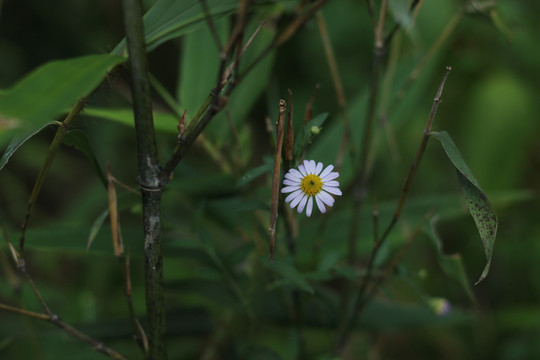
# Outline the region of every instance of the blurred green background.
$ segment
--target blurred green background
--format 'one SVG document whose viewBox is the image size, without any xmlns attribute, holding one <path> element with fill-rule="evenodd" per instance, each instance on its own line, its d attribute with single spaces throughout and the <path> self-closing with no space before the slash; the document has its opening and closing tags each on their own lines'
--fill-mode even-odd
<svg viewBox="0 0 540 360">
<path fill-rule="evenodd" d="M 328 214 L 298 215 L 297 255 L 288 254 L 281 221 L 278 225 L 277 262 L 267 260 L 271 145 L 264 118 L 277 119 L 278 101 L 291 89 L 294 95 L 295 131 L 300 132 L 305 108 L 317 83 L 320 87 L 313 104 L 313 114 L 329 113 L 320 135 L 307 147 L 306 158 L 333 164 L 345 129 L 316 20 L 310 20 L 293 38 L 259 64 L 231 98 L 227 110 L 215 118 L 179 166 L 163 197 L 163 228 L 169 357 L 173 359 L 332 359 L 343 282 L 360 278 L 373 242 L 372 208 L 377 200 L 382 228 L 389 220 L 414 155 L 445 67 L 452 66 L 433 130 L 448 130 L 497 212 L 500 224 L 489 276 L 473 287 L 486 262 L 478 232 L 465 207 L 454 170 L 438 143 L 430 141 L 401 220 L 378 259 L 380 266 L 390 261 L 425 215 L 433 209 L 444 254 L 460 254 L 466 271 L 466 286 L 444 271 L 444 260 L 427 225 L 361 316 L 343 359 L 540 359 L 540 264 L 540 224 L 537 192 L 540 179 L 539 106 L 540 50 L 537 39 L 539 3 L 530 1 L 497 0 L 493 9 L 490 1 L 436 0 L 420 2 L 413 27 L 397 31 L 385 61 L 377 115 L 387 115 L 387 124 L 376 122 L 374 138 L 376 156 L 357 241 L 360 261 L 355 268 L 347 267 L 347 240 L 351 227 L 351 192 L 336 200 L 336 208 Z M 113 255 L 108 218 L 86 252 L 90 229 L 107 208 L 107 192 L 82 153 L 65 145 L 59 152 L 40 195 L 27 235 L 26 265 L 51 308 L 67 322 L 132 358 L 143 358 L 133 339 L 118 261 Z M 0 89 L 8 89 L 25 75 L 48 61 L 111 52 L 124 35 L 120 2 L 103 1 L 6 1 L 0 2 Z M 322 9 L 342 79 L 356 157 L 346 156 L 339 179 L 345 188 L 357 167 L 373 63 L 373 32 L 365 1 L 330 1 Z M 185 36 L 164 43 L 149 53 L 150 71 L 180 104 L 176 110 L 193 116 L 215 83 L 218 61 L 216 47 L 204 23 Z M 101 168 L 109 161 L 114 177 L 136 188 L 136 147 L 133 127 L 100 115 L 95 110 L 129 108 L 126 82 L 112 73 L 99 88 L 74 126 L 86 132 Z M 98 359 L 103 357 L 50 324 L 0 311 L 0 358 L 5 359 Z M 30 193 L 55 130 L 51 126 L 24 144 L 0 173 L 0 214 L 12 241 L 16 244 Z M 131 260 L 134 306 L 143 323 L 145 311 L 140 198 L 118 187 L 121 229 Z M 249 63 L 294 12 L 297 1 L 258 1 L 250 15 L 249 34 L 264 18 L 270 21 L 246 54 L 243 65 Z M 27 283 L 16 276 L 5 241 L 1 241 L 0 302 L 41 311 Z M 164 116 L 157 136 L 162 163 L 176 144 L 176 119 Z M 387 29 L 401 16 L 409 1 L 391 0 Z M 302 325 L 295 324 L 290 314 L 296 297 L 300 298 Z M 170 106 L 155 92 L 155 111 L 172 114 Z M 221 35 L 230 28 L 231 16 L 216 21 Z M 244 175 L 263 165 L 262 175 L 246 183 Z M 449 314 L 437 314 L 437 304 L 450 304 Z M 410 74 L 420 63 L 418 78 L 408 85 Z M 155 2 L 144 1 L 146 10 Z"/>
</svg>

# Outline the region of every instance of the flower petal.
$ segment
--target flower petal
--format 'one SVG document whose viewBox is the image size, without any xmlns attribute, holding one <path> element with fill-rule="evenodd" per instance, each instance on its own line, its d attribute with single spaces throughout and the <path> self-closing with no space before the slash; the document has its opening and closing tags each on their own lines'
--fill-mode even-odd
<svg viewBox="0 0 540 360">
<path fill-rule="evenodd" d="M 302 213 L 306 205 L 307 201 L 309 197 L 310 196 L 304 195 L 297 209 L 298 214 L 299 213 Z"/>
<path fill-rule="evenodd" d="M 319 195 L 320 193 L 316 195 L 315 198 L 318 207 L 320 211 L 320 212 L 324 214 L 326 211 L 326 206 L 325 208 L 324 204 Z"/>
<path fill-rule="evenodd" d="M 312 174 L 315 174 L 316 168 L 316 162 L 313 160 L 311 160 L 309 161 L 312 172 Z"/>
<path fill-rule="evenodd" d="M 306 212 L 307 217 L 310 217 L 312 213 L 313 205 L 313 198 L 311 195 L 308 200 Z"/>
<path fill-rule="evenodd" d="M 303 195 L 303 193 L 301 189 L 299 189 L 294 192 L 293 192 L 286 197 L 285 202 L 289 203 L 298 197 L 302 195 Z"/>
<path fill-rule="evenodd" d="M 328 165 L 324 170 L 319 176 L 322 178 L 323 178 L 333 170 L 334 166 L 332 165 Z"/>
<path fill-rule="evenodd" d="M 339 187 L 339 182 L 334 180 L 332 181 L 328 181 L 324 182 L 324 187 L 328 187 L 326 186 L 333 187 Z M 294 184 L 298 184 L 297 182 Z M 285 185 L 285 180 L 284 183 Z"/>
<path fill-rule="evenodd" d="M 296 205 L 298 205 L 303 198 L 306 198 L 306 195 L 304 194 L 300 194 L 302 195 L 298 195 L 290 204 L 291 209 L 292 208 L 296 207 Z"/>
<path fill-rule="evenodd" d="M 303 166 L 302 164 L 298 166 L 298 168 L 303 177 L 307 175 L 306 168 L 305 170 L 304 164 Z"/>
<path fill-rule="evenodd" d="M 333 206 L 335 200 L 334 199 L 330 194 L 324 191 L 320 191 L 316 196 L 320 198 L 322 201 L 322 202 L 331 207 Z"/>
<path fill-rule="evenodd" d="M 292 180 L 297 179 L 300 181 L 302 179 L 303 175 L 296 169 L 291 168 L 287 174 L 286 173 L 285 177 L 290 179 Z"/>
<path fill-rule="evenodd" d="M 283 182 L 284 185 L 298 185 L 298 186 L 300 185 L 300 181 L 287 179 L 284 179 Z"/>
<path fill-rule="evenodd" d="M 315 174 L 315 175 L 319 175 L 322 170 L 323 166 L 324 165 L 320 162 L 319 162 L 316 167 Z"/>
<path fill-rule="evenodd" d="M 324 176 L 320 176 L 322 181 L 325 182 L 332 180 L 340 176 L 338 172 L 332 172 L 328 174 L 327 174 Z"/>
<path fill-rule="evenodd" d="M 307 173 L 308 174 L 309 174 L 313 173 L 313 169 L 311 167 L 311 162 L 308 160 L 304 160 L 303 163 L 303 165 Z"/>
<path fill-rule="evenodd" d="M 340 189 L 336 187 L 325 187 L 324 190 L 334 195 L 338 195 L 338 196 L 342 195 L 342 193 Z"/>
<path fill-rule="evenodd" d="M 300 189 L 300 185 L 295 185 L 291 186 L 288 186 L 284 187 L 281 189 L 281 193 L 287 193 L 292 192 L 296 190 Z"/>
</svg>

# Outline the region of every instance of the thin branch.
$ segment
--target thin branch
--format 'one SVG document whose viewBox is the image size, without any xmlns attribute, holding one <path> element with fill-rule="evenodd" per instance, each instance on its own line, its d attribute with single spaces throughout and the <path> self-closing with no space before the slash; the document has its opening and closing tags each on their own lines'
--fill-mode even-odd
<svg viewBox="0 0 540 360">
<path fill-rule="evenodd" d="M 413 1 L 410 6 L 409 11 L 410 12 L 414 12 L 413 17 L 413 24 L 418 14 L 420 8 L 423 2 L 423 0 L 413 0 Z M 401 28 L 401 24 L 397 22 L 385 38 L 384 42 L 387 46 L 392 40 L 392 39 L 400 28 Z"/>
<path fill-rule="evenodd" d="M 278 47 L 290 39 L 299 29 L 302 26 L 309 20 L 313 17 L 313 15 L 329 0 L 320 0 L 309 8 L 308 10 L 301 14 L 292 21 L 278 36 L 273 43 L 274 47 Z"/>
<path fill-rule="evenodd" d="M 423 226 L 433 215 L 433 210 L 430 210 L 420 222 L 415 229 L 412 234 L 409 235 L 405 243 L 400 250 L 389 263 L 386 267 L 382 275 L 378 277 L 374 284 L 366 295 L 363 304 L 364 307 L 368 299 L 372 298 L 377 289 L 397 266 L 421 231 Z M 363 308 L 359 308 L 355 315 L 359 316 Z"/>
<path fill-rule="evenodd" d="M 50 146 L 44 163 L 36 180 L 29 200 L 26 214 L 21 227 L 21 233 L 19 241 L 19 246 L 22 252 L 24 250 L 25 238 L 25 234 L 28 224 L 31 215 L 45 179 L 51 167 L 56 154 L 58 150 L 63 142 L 63 139 L 72 123 L 79 114 L 85 107 L 87 102 L 86 98 L 81 98 L 75 105 L 58 128 L 54 138 Z"/>
<path fill-rule="evenodd" d="M 107 173 L 109 212 L 110 217 L 114 254 L 119 260 L 121 267 L 121 272 L 124 279 L 124 285 L 125 295 L 129 313 L 133 324 L 137 342 L 140 344 L 145 356 L 148 356 L 148 341 L 145 333 L 141 325 L 135 315 L 131 292 L 131 282 L 129 254 L 125 255 L 121 231 L 119 216 L 118 212 L 116 190 L 114 184 L 114 178 L 112 175 L 109 163 L 107 163 Z"/>
<path fill-rule="evenodd" d="M 118 212 L 116 191 L 113 180 L 110 167 L 110 163 L 107 163 L 107 184 L 108 198 L 109 212 L 111 227 L 114 255 L 117 257 L 122 257 L 124 253 L 124 247 L 122 239 L 121 231 Z"/>
<path fill-rule="evenodd" d="M 226 69 L 223 75 L 221 83 L 223 87 L 225 84 L 229 79 L 232 74 L 233 70 L 237 67 L 240 60 L 243 55 L 249 47 L 255 38 L 266 23 L 266 21 L 262 21 L 252 35 L 248 40 L 236 58 Z"/>
<path fill-rule="evenodd" d="M 421 161 L 424 152 L 426 148 L 433 121 L 435 117 L 438 107 L 441 101 L 442 93 L 446 80 L 452 67 L 447 67 L 444 75 L 433 102 L 429 117 L 425 127 L 421 141 L 412 163 L 411 167 L 402 190 L 401 195 L 392 219 L 383 234 L 374 245 L 372 252 L 367 265 L 366 274 L 360 286 L 353 309 L 353 314 L 347 318 L 345 324 L 339 332 L 337 345 L 338 353 L 342 352 L 345 344 L 358 316 L 359 310 L 362 306 L 366 298 L 365 294 L 369 283 L 371 279 L 374 268 L 375 260 L 379 251 L 400 217 L 407 197 L 410 191 L 410 187 Z"/>
<path fill-rule="evenodd" d="M 461 20 L 463 15 L 460 11 L 454 15 L 454 16 L 446 26 L 436 40 L 431 46 L 421 60 L 411 72 L 407 80 L 397 95 L 397 100 L 401 100 L 412 85 L 417 79 L 428 63 L 433 57 L 454 31 Z"/>
<path fill-rule="evenodd" d="M 348 148 L 352 159 L 353 153 L 353 148 L 350 144 L 350 137 L 351 133 L 350 128 L 350 123 L 348 113 L 346 107 L 346 99 L 334 51 L 326 25 L 322 11 L 317 11 L 317 23 L 325 52 L 326 59 L 330 69 L 340 113 L 343 120 L 344 130 L 344 135 L 342 139 L 338 154 L 336 158 L 335 164 L 337 171 L 341 168 L 345 154 L 346 149 Z"/>
<path fill-rule="evenodd" d="M 279 188 L 282 151 L 283 138 L 286 110 L 286 102 L 282 98 L 279 103 L 279 116 L 276 125 L 276 144 L 273 173 L 272 184 L 272 193 L 270 217 L 269 227 L 270 241 L 270 258 L 274 260 L 275 237 L 275 233 L 278 214 L 278 208 Z"/>
<path fill-rule="evenodd" d="M 294 164 L 294 142 L 293 119 L 293 107 L 294 109 L 293 95 L 291 89 L 288 89 L 289 96 L 289 100 L 287 116 L 286 135 L 284 143 L 283 156 L 284 161 L 283 174 L 286 174 Z M 280 197 L 279 202 L 279 210 L 284 216 L 284 222 L 287 242 L 290 255 L 295 259 L 296 247 L 296 240 L 298 231 L 297 226 L 297 222 L 290 207 L 285 205 L 284 197 Z"/>
<path fill-rule="evenodd" d="M 319 0 L 319 2 L 315 3 L 310 9 L 294 18 L 292 22 L 274 39 L 274 41 L 263 50 L 261 52 L 257 57 L 243 72 L 243 74 L 237 75 L 239 79 L 245 76 L 264 58 L 272 51 L 290 39 L 306 22 L 312 18 L 316 11 L 320 9 L 322 6 L 328 2 L 328 0 Z"/>
<path fill-rule="evenodd" d="M 271 44 L 259 54 L 257 58 L 240 74 L 236 75 L 234 80 L 230 82 L 223 96 L 219 96 L 224 85 L 223 80 L 224 75 L 227 71 L 224 67 L 223 55 L 218 77 L 219 81 L 198 113 L 202 116 L 199 121 L 195 121 L 196 116 L 190 123 L 169 161 L 165 165 L 162 177 L 168 177 L 173 172 L 175 168 L 193 144 L 199 135 L 215 116 L 226 104 L 227 98 L 234 90 L 237 84 L 267 55 L 276 47 L 282 44 L 286 41 L 306 22 L 312 17 L 316 10 L 323 6 L 329 0 L 320 0 L 307 11 L 295 18 L 283 32 L 277 36 Z M 255 36 L 262 26 L 262 23 L 254 34 Z M 227 46 L 228 52 L 233 46 Z M 253 35 L 249 41 L 252 41 Z"/>
<path fill-rule="evenodd" d="M 205 14 L 205 18 L 210 30 L 218 48 L 220 53 L 222 52 L 223 47 L 222 45 L 214 23 L 207 3 L 206 0 L 199 0 L 203 8 L 204 14 Z"/>
<path fill-rule="evenodd" d="M 6 304 L 0 303 L 0 309 L 7 311 L 34 318 L 48 321 L 60 328 L 70 335 L 78 339 L 91 345 L 93 349 L 106 355 L 113 359 L 122 360 L 127 360 L 127 358 L 121 354 L 103 344 L 102 342 L 90 337 L 76 329 L 70 325 L 60 320 L 58 316 L 51 311 L 34 282 L 32 278 L 27 271 L 26 266 L 26 262 L 22 255 L 17 251 L 9 240 L 3 224 L 1 224 L 2 229 L 2 233 L 12 255 L 14 261 L 18 269 L 23 273 L 30 285 L 34 294 L 39 301 L 43 308 L 45 313 L 39 313 L 11 306 Z"/>
<path fill-rule="evenodd" d="M 133 304 L 132 294 L 131 279 L 130 258 L 129 253 L 126 255 L 122 254 L 119 258 L 123 277 L 124 277 L 124 291 L 129 312 L 130 316 L 136 335 L 136 339 L 142 349 L 145 356 L 147 356 L 149 350 L 148 339 L 144 330 L 142 326 L 136 316 Z"/>
</svg>

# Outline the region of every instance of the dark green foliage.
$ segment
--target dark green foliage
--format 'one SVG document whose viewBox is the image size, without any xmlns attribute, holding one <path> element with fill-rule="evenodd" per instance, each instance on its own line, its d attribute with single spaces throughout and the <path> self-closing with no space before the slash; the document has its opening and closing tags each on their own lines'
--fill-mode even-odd
<svg viewBox="0 0 540 360">
<path fill-rule="evenodd" d="M 161 194 L 161 203 L 149 217 L 139 193 L 136 140 L 121 8 L 111 2 L 0 3 L 0 71 L 4 88 L 0 90 L 0 218 L 16 250 L 29 197 L 56 130 L 77 100 L 87 97 L 85 109 L 71 122 L 40 193 L 28 226 L 24 256 L 29 273 L 47 304 L 60 319 L 132 360 L 145 358 L 135 339 L 134 319 L 148 332 L 147 303 L 148 262 L 145 267 L 143 213 L 150 228 L 159 214 L 165 300 L 166 342 L 169 359 L 531 359 L 540 356 L 537 300 L 540 294 L 537 189 L 540 182 L 537 107 L 533 97 L 539 90 L 538 5 L 499 0 L 494 8 L 487 2 L 389 0 L 382 32 L 393 34 L 380 58 L 380 77 L 375 95 L 373 134 L 363 134 L 372 88 L 374 37 L 381 1 L 329 1 L 322 9 L 346 98 L 340 108 L 322 41 L 317 17 L 310 20 L 279 48 L 267 48 L 297 14 L 298 1 L 251 1 L 241 44 L 245 44 L 263 20 L 267 22 L 240 60 L 235 86 L 221 104 L 206 104 L 216 114 L 181 158 Z M 205 0 L 210 14 L 205 14 L 201 0 L 143 1 L 146 47 L 152 87 L 151 95 L 157 159 L 163 168 L 177 147 L 179 117 L 187 108 L 187 129 L 219 80 L 220 55 L 238 18 L 238 1 Z M 344 193 L 324 216 L 315 208 L 311 218 L 280 205 L 276 234 L 276 260 L 268 257 L 268 230 L 278 99 L 288 100 L 288 88 L 294 93 L 294 157 L 334 164 L 341 155 L 340 187 Z M 49 322 L 0 309 L 0 359 L 105 359 L 103 355 Z M 452 66 L 433 127 L 449 131 L 433 132 L 398 222 L 378 251 L 359 312 L 343 352 L 336 353 L 336 339 L 355 303 L 354 295 L 366 280 L 367 266 L 376 239 L 391 221 L 445 66 Z M 42 307 L 25 276 L 18 271 L 6 242 L 0 239 L 0 303 L 42 314 Z M 130 261 L 131 293 L 135 316 L 131 318 L 125 295 L 124 263 L 113 255 L 106 176 L 107 161 L 115 178 L 121 234 Z M 358 170 L 365 165 L 368 180 L 365 193 L 355 193 Z M 355 263 L 349 263 L 349 236 L 357 223 Z M 313 101 L 313 121 L 304 124 L 306 107 L 317 84 L 321 85 Z M 367 135 L 370 139 L 366 165 L 359 163 Z M 217 44 L 205 16 L 210 15 L 222 48 Z M 29 39 L 53 45 L 48 53 Z M 155 205 L 159 197 L 147 191 L 144 196 Z M 228 66 L 238 53 L 236 48 L 224 64 Z M 25 12 L 19 24 L 9 20 Z M 369 16 L 369 4 L 374 3 L 374 17 Z"/>
</svg>

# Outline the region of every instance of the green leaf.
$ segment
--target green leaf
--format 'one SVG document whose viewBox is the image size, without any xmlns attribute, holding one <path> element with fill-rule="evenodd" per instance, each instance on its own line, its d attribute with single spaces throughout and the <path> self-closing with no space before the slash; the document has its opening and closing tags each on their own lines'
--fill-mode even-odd
<svg viewBox="0 0 540 360">
<path fill-rule="evenodd" d="M 74 130 L 68 131 L 63 140 L 64 144 L 68 146 L 72 146 L 83 153 L 86 157 L 93 169 L 96 173 L 105 187 L 107 187 L 107 182 L 106 177 L 102 169 L 99 164 L 89 141 L 88 137 L 84 131 L 76 129 Z"/>
<path fill-rule="evenodd" d="M 268 85 L 273 68 L 275 56 L 275 51 L 272 51 L 255 65 L 251 70 L 241 81 L 232 93 L 228 103 L 228 107 L 231 112 L 232 118 L 239 130 L 245 129 L 244 123 L 249 113 L 256 104 L 262 94 L 268 90 Z M 252 65 L 262 52 L 270 45 L 274 38 L 277 30 L 273 27 L 264 26 L 254 39 L 252 43 L 240 60 L 240 74 L 249 66 Z M 254 18 L 252 22 L 246 29 L 246 39 L 253 34 L 263 18 Z"/>
<path fill-rule="evenodd" d="M 87 252 L 95 239 L 99 232 L 102 227 L 105 220 L 109 215 L 109 209 L 106 209 L 97 217 L 92 225 L 88 238 L 87 245 Z"/>
<path fill-rule="evenodd" d="M 512 38 L 512 31 L 511 29 L 503 19 L 497 10 L 493 8 L 489 13 L 489 16 L 494 25 L 500 33 L 504 36 L 506 40 L 510 43 Z"/>
<path fill-rule="evenodd" d="M 183 45 L 180 51 L 181 58 L 179 75 L 177 101 L 187 110 L 187 116 L 189 120 L 195 115 L 216 84 L 217 75 L 220 61 L 219 56 L 219 50 L 211 33 L 207 26 L 205 26 L 185 36 L 182 43 Z M 228 30 L 226 22 L 220 21 L 215 24 L 217 32 L 224 35 Z"/>
<path fill-rule="evenodd" d="M 248 147 L 252 138 L 248 129 L 243 125 L 255 105 L 262 95 L 266 91 L 274 62 L 275 52 L 272 51 L 255 65 L 241 80 L 235 88 L 228 100 L 227 107 L 228 116 L 223 112 L 219 113 L 206 129 L 205 133 L 219 150 L 224 143 L 231 143 L 234 139 L 230 123 L 225 117 L 229 116 L 236 129 L 240 146 Z M 183 58 L 187 61 L 181 72 L 184 78 L 180 78 L 180 96 L 182 105 L 188 108 L 188 119 L 196 113 L 216 83 L 217 70 L 219 63 L 215 43 L 206 29 L 202 29 L 196 33 L 206 33 L 208 39 L 204 41 L 200 38 L 205 34 L 190 34 L 186 41 L 192 36 L 200 40 L 192 42 L 192 46 L 186 46 Z M 276 30 L 271 27 L 263 27 L 257 35 L 241 59 L 239 73 L 241 73 L 256 60 L 261 53 L 267 48 L 274 38 Z M 251 36 L 262 20 L 255 17 L 246 28 L 245 33 Z M 244 157 L 242 163 L 248 160 Z M 201 49 L 208 49 L 202 53 Z M 212 58 L 212 53 L 217 54 Z M 201 69 L 207 70 L 201 73 Z"/>
<path fill-rule="evenodd" d="M 26 133 L 25 135 L 21 135 L 12 139 L 8 145 L 4 153 L 0 159 L 0 171 L 6 165 L 13 154 L 27 141 L 32 137 L 40 132 L 47 127 L 51 125 L 55 125 L 55 122 L 50 122 L 36 129 Z"/>
<path fill-rule="evenodd" d="M 249 170 L 240 178 L 236 184 L 236 186 L 241 186 L 246 184 L 250 182 L 260 176 L 266 173 L 270 173 L 271 172 L 273 168 L 273 164 L 268 157 L 265 157 L 264 161 L 266 162 L 262 165 L 257 167 Z"/>
<path fill-rule="evenodd" d="M 308 280 L 301 274 L 298 271 L 292 264 L 284 260 L 280 259 L 275 259 L 274 261 L 270 261 L 266 256 L 262 260 L 263 264 L 268 268 L 277 273 L 281 276 L 283 280 L 275 282 L 269 285 L 270 289 L 280 286 L 285 285 L 293 285 L 313 295 L 314 291 Z"/>
<path fill-rule="evenodd" d="M 440 141 L 447 155 L 457 170 L 458 178 L 460 185 L 465 196 L 467 207 L 475 222 L 484 246 L 487 262 L 485 267 L 480 277 L 475 285 L 484 279 L 488 275 L 492 257 L 492 253 L 497 231 L 498 221 L 495 211 L 480 186 L 478 182 L 465 162 L 462 156 L 449 135 L 445 132 L 432 132 L 431 135 Z"/>
<path fill-rule="evenodd" d="M 404 29 L 408 30 L 412 26 L 413 22 L 413 18 L 412 14 L 409 10 L 410 6 L 408 0 L 390 0 L 388 3 L 390 9 L 394 17 L 395 21 L 401 25 Z"/>
<path fill-rule="evenodd" d="M 66 108 L 71 108 L 76 101 L 86 96 L 97 87 L 112 68 L 125 60 L 125 58 L 111 55 L 91 55 L 66 60 L 52 61 L 40 67 L 28 75 L 0 96 L 0 133 L 2 129 L 2 124 L 8 122 L 11 129 L 31 129 L 46 122 L 53 120 L 63 113 Z"/>
<path fill-rule="evenodd" d="M 426 229 L 425 233 L 426 233 L 431 243 L 436 250 L 439 265 L 443 271 L 448 277 L 457 281 L 461 285 L 473 303 L 477 303 L 470 286 L 463 262 L 461 256 L 458 254 L 447 255 L 443 253 L 443 245 L 441 240 L 436 231 L 436 222 L 439 217 L 435 217 L 431 222 L 430 229 Z"/>
<path fill-rule="evenodd" d="M 314 118 L 302 128 L 301 132 L 295 137 L 295 156 L 299 157 L 304 149 L 319 133 L 324 123 L 328 117 L 328 113 L 321 113 Z"/>
<path fill-rule="evenodd" d="M 148 51 L 151 51 L 164 42 L 179 37 L 201 25 L 206 24 L 205 14 L 199 0 L 186 0 L 182 1 L 172 0 L 160 0 L 146 12 L 143 19 L 145 32 L 145 37 Z M 230 13 L 238 7 L 238 0 L 206 0 L 210 14 L 214 20 Z M 127 55 L 125 37 L 116 47 L 111 54 L 122 55 Z"/>
<path fill-rule="evenodd" d="M 113 121 L 127 126 L 134 127 L 133 110 L 129 108 L 111 109 L 96 108 L 92 107 L 87 107 L 84 112 L 87 115 Z M 154 112 L 154 125 L 156 130 L 170 133 L 177 134 L 177 126 L 178 120 L 173 114 L 157 112 Z"/>
</svg>

